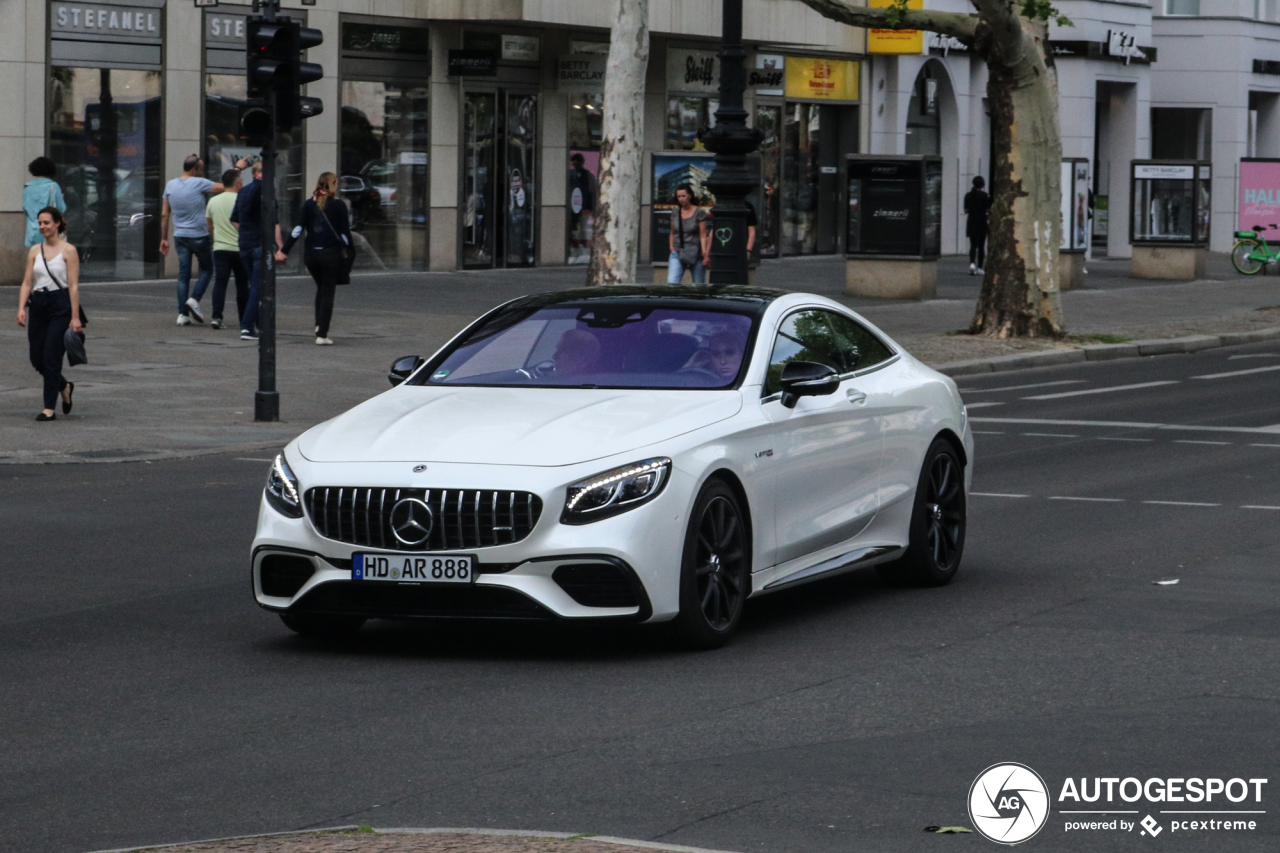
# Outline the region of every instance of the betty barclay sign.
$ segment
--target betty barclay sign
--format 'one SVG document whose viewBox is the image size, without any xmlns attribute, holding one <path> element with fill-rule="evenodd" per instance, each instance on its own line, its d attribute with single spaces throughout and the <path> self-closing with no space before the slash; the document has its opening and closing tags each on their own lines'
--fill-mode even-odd
<svg viewBox="0 0 1280 853">
<path fill-rule="evenodd" d="M 607 64 L 607 56 L 596 54 L 572 54 L 559 56 L 557 60 L 557 87 L 559 91 L 581 93 L 602 93 Z"/>
<path fill-rule="evenodd" d="M 868 30 L 867 52 L 871 54 L 922 54 L 924 50 L 924 32 L 919 30 L 880 29 L 874 28 Z M 886 8 L 894 5 L 895 0 L 870 0 L 869 8 Z M 907 0 L 907 9 L 924 9 L 923 0 Z"/>
<path fill-rule="evenodd" d="M 788 57 L 786 62 L 785 93 L 788 98 L 831 101 L 859 101 L 859 65 L 858 61 L 810 57 Z"/>
</svg>

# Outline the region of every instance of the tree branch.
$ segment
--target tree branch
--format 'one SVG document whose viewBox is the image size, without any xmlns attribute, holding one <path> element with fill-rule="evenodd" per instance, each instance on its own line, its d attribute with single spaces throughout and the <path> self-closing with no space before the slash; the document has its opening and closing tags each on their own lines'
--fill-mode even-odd
<svg viewBox="0 0 1280 853">
<path fill-rule="evenodd" d="M 889 23 L 886 16 L 890 9 L 855 6 L 843 0 L 799 0 L 826 18 L 853 26 L 880 29 L 908 29 L 934 32 L 954 37 L 967 44 L 972 42 L 978 22 L 978 18 L 966 14 L 928 10 L 905 9 L 900 11 L 897 23 Z"/>
</svg>

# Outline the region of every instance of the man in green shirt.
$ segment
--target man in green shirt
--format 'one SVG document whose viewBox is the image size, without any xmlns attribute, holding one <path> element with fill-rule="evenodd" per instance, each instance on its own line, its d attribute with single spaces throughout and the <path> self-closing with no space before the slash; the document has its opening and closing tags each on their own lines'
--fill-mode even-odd
<svg viewBox="0 0 1280 853">
<path fill-rule="evenodd" d="M 214 283 L 212 302 L 213 314 L 211 324 L 212 329 L 224 328 L 223 313 L 227 286 L 230 278 L 234 274 L 236 292 L 237 324 L 243 315 L 248 298 L 248 275 L 240 255 L 238 230 L 229 220 L 242 184 L 239 170 L 232 169 L 223 173 L 222 180 L 225 191 L 211 198 L 206 207 L 207 227 L 213 237 Z"/>
</svg>

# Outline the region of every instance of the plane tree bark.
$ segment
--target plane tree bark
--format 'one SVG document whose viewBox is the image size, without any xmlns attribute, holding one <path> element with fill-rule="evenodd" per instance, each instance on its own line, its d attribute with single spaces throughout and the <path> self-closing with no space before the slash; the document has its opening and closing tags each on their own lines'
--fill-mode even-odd
<svg viewBox="0 0 1280 853">
<path fill-rule="evenodd" d="M 989 212 L 989 244 L 982 288 L 970 332 L 997 337 L 1062 337 L 1063 325 L 1058 278 L 1059 249 L 1061 240 L 1060 187 L 1061 135 L 1058 114 L 1056 71 L 1045 49 L 1049 19 L 1070 24 L 1045 0 L 970 0 L 976 14 L 906 9 L 904 0 L 884 9 L 855 6 L 843 0 L 800 0 L 826 18 L 854 26 L 891 29 L 917 29 L 951 36 L 968 45 L 987 65 L 993 155 L 990 180 L 993 204 Z"/>
<path fill-rule="evenodd" d="M 635 284 L 640 232 L 640 192 L 642 180 L 645 75 L 649 56 L 648 10 L 650 0 L 615 0 L 615 10 L 604 87 L 600 164 L 591 251 L 587 274 L 587 285 Z"/>
</svg>

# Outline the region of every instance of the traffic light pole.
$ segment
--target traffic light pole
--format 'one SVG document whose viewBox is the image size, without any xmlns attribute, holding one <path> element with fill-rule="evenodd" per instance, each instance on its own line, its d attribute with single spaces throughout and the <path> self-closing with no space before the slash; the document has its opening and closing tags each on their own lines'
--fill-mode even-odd
<svg viewBox="0 0 1280 853">
<path fill-rule="evenodd" d="M 259 317 L 259 355 L 258 386 L 254 403 L 255 421 L 279 421 L 279 393 L 276 387 L 276 304 L 275 232 L 278 215 L 276 195 L 276 94 L 273 88 L 266 95 L 268 113 L 271 117 L 270 129 L 266 136 L 262 150 L 263 166 L 260 191 L 261 261 Z M 270 22 L 276 19 L 279 0 L 262 0 L 261 5 L 264 17 Z"/>
</svg>

